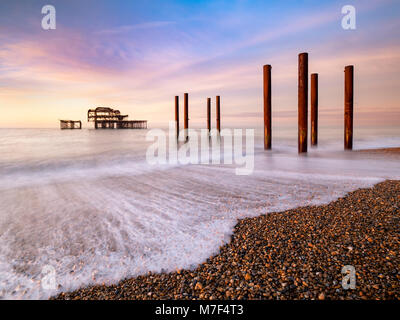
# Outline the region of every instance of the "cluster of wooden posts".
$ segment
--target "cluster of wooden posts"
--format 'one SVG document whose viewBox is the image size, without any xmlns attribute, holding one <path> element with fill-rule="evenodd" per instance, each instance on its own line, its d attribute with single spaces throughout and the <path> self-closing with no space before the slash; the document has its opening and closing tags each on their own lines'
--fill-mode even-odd
<svg viewBox="0 0 400 320">
<path fill-rule="evenodd" d="M 298 153 L 307 152 L 308 130 L 308 53 L 299 53 L 298 70 Z M 350 65 L 345 67 L 345 90 L 344 113 L 344 148 L 351 151 L 353 144 L 353 92 L 354 66 Z M 263 70 L 264 109 L 264 149 L 271 149 L 271 141 L 272 133 L 271 126 L 272 122 L 271 107 L 271 65 L 264 65 Z M 318 74 L 314 72 L 311 76 L 311 145 L 318 145 Z"/>
<path fill-rule="evenodd" d="M 298 153 L 307 152 L 308 132 L 308 53 L 300 53 L 298 63 Z M 345 67 L 345 91 L 344 114 L 344 148 L 351 151 L 353 144 L 353 92 L 354 66 L 350 65 Z M 271 65 L 264 65 L 263 70 L 264 113 L 264 149 L 271 149 L 272 145 L 272 115 L 271 110 L 272 105 L 271 98 L 272 94 L 271 85 Z M 311 76 L 311 145 L 316 146 L 318 143 L 318 74 L 314 72 Z M 188 93 L 184 93 L 184 140 L 188 141 L 189 115 L 189 108 Z M 176 137 L 179 138 L 179 96 L 175 96 L 175 109 Z M 217 130 L 219 133 L 221 129 L 220 122 L 220 96 L 216 96 L 216 124 Z M 211 131 L 211 98 L 207 98 L 207 130 Z"/>
<path fill-rule="evenodd" d="M 184 141 L 188 141 L 189 116 L 189 100 L 188 93 L 184 93 Z M 175 96 L 175 111 L 176 133 L 176 138 L 179 139 L 179 96 Z M 221 130 L 220 119 L 220 111 L 221 101 L 220 96 L 216 96 L 216 127 L 218 132 L 222 131 Z M 207 98 L 207 128 L 210 133 L 211 130 L 211 98 Z"/>
</svg>

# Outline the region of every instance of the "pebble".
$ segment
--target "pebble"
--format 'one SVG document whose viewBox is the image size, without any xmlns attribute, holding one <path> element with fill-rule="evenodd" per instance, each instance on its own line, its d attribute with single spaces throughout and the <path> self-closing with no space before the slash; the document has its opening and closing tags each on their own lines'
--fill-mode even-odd
<svg viewBox="0 0 400 320">
<path fill-rule="evenodd" d="M 349 299 L 400 299 L 400 239 L 399 234 L 400 208 L 400 181 L 389 180 L 378 184 L 372 188 L 360 189 L 326 205 L 305 207 L 239 220 L 229 243 L 221 247 L 219 253 L 193 269 L 159 274 L 149 274 L 123 280 L 113 286 L 99 285 L 82 288 L 72 292 L 60 294 L 52 299 L 205 299 L 317 299 L 321 300 L 330 299 L 340 300 Z M 341 284 L 344 276 L 341 272 L 344 265 L 354 266 L 356 273 L 356 289 L 344 290 Z"/>
</svg>

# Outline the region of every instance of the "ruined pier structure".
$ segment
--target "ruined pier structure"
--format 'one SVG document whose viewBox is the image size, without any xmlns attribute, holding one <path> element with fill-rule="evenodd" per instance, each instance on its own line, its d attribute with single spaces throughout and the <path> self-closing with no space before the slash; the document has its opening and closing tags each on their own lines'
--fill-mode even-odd
<svg viewBox="0 0 400 320">
<path fill-rule="evenodd" d="M 128 115 L 121 115 L 120 110 L 115 110 L 111 108 L 102 107 L 98 107 L 95 109 L 88 109 L 88 122 L 94 122 L 95 129 L 147 129 L 147 120 L 127 120 Z"/>
<path fill-rule="evenodd" d="M 60 129 L 82 129 L 82 125 L 81 121 L 67 120 L 60 120 Z"/>
</svg>

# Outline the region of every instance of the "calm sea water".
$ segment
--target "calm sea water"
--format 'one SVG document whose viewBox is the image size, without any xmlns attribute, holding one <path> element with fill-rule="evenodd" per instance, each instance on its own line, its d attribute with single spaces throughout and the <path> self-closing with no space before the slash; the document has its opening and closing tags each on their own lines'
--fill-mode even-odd
<svg viewBox="0 0 400 320">
<path fill-rule="evenodd" d="M 0 129 L 0 298 L 46 298 L 57 293 L 94 283 L 113 283 L 123 278 L 151 271 L 159 272 L 193 267 L 217 252 L 220 245 L 228 241 L 237 219 L 304 205 L 326 203 L 360 187 L 367 187 L 385 179 L 400 179 L 400 158 L 344 151 L 340 132 L 327 130 L 321 133 L 320 147 L 311 149 L 306 156 L 297 156 L 295 131 L 279 131 L 279 137 L 273 140 L 273 151 L 263 152 L 260 130 L 256 138 L 254 174 L 247 176 L 236 176 L 233 165 L 175 165 L 151 166 L 146 161 L 145 152 L 150 142 L 145 142 L 146 130 L 80 130 L 64 131 L 53 129 Z M 382 130 L 373 134 L 367 130 L 356 132 L 355 149 L 400 146 L 400 139 Z M 57 285 L 56 289 L 45 289 L 41 284 L 46 266 L 53 268 Z"/>
</svg>

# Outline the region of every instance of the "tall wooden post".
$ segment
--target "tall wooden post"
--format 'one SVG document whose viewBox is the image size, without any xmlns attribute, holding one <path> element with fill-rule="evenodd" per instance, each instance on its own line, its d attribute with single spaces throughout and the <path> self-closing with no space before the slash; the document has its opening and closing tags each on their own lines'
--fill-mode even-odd
<svg viewBox="0 0 400 320">
<path fill-rule="evenodd" d="M 264 104 L 264 149 L 271 149 L 271 137 L 272 131 L 271 126 L 272 122 L 271 115 L 271 69 L 272 69 L 271 65 L 264 65 L 263 70 L 263 82 Z"/>
<path fill-rule="evenodd" d="M 344 148 L 350 150 L 352 149 L 353 145 L 353 92 L 354 70 L 354 66 L 350 65 L 345 67 L 345 94 L 344 117 Z"/>
<path fill-rule="evenodd" d="M 308 123 L 308 67 L 308 53 L 299 53 L 298 80 L 298 153 L 307 152 Z"/>
<path fill-rule="evenodd" d="M 220 122 L 220 96 L 216 96 L 216 122 L 217 130 L 220 134 L 221 129 Z"/>
<path fill-rule="evenodd" d="M 176 137 L 178 140 L 179 136 L 179 96 L 175 96 L 175 116 L 176 132 Z"/>
<path fill-rule="evenodd" d="M 313 73 L 312 75 L 311 73 L 311 145 L 315 146 L 316 145 L 318 144 L 318 75 L 317 73 Z"/>
<path fill-rule="evenodd" d="M 188 132 L 189 124 L 188 107 L 188 93 L 184 93 L 184 127 L 185 137 L 185 141 L 188 141 Z"/>
<path fill-rule="evenodd" d="M 210 134 L 211 126 L 211 98 L 207 98 L 207 129 Z"/>
</svg>

